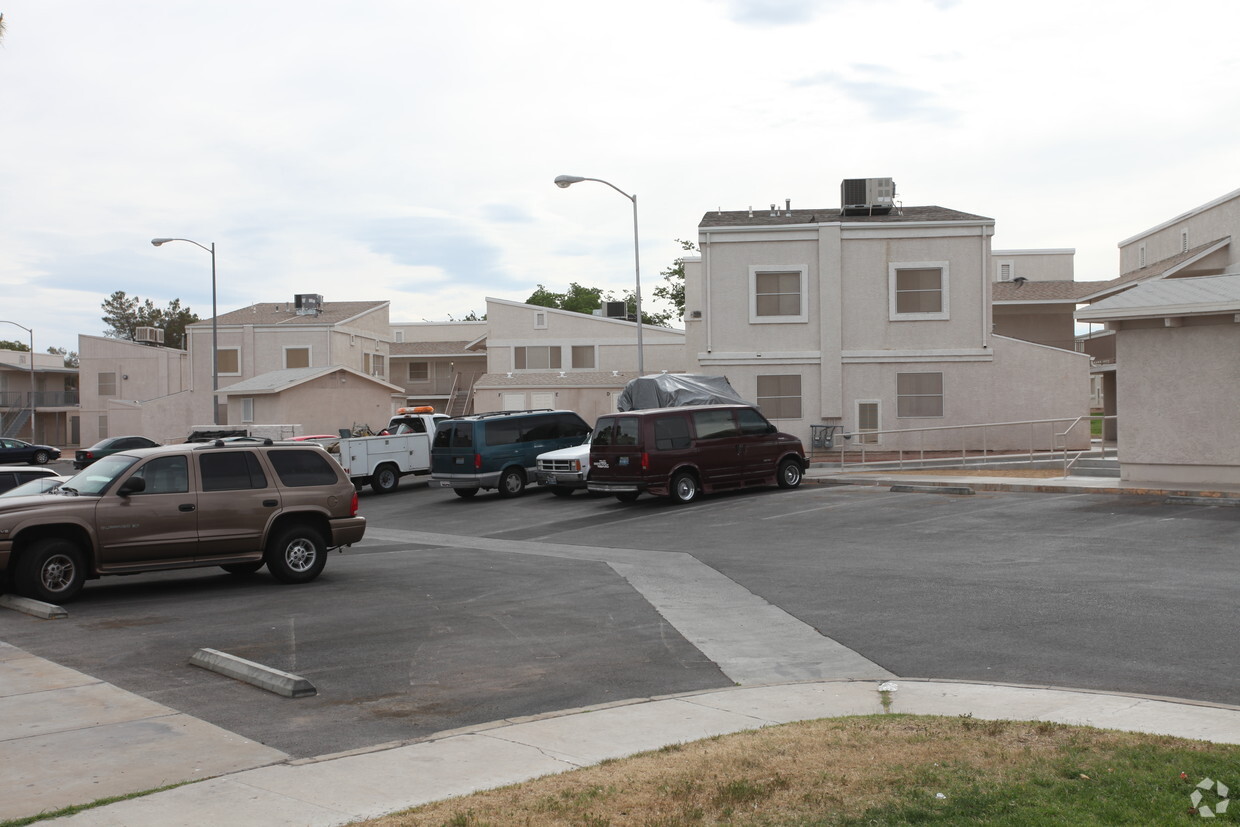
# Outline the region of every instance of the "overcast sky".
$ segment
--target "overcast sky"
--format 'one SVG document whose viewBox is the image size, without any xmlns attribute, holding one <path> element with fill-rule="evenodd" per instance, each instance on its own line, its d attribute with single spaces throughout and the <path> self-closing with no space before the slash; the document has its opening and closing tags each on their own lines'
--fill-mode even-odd
<svg viewBox="0 0 1240 827">
<path fill-rule="evenodd" d="M 841 178 L 893 177 L 904 205 L 937 205 L 996 218 L 995 248 L 1075 248 L 1079 281 L 1117 276 L 1116 242 L 1240 187 L 1240 5 L 1233 0 L 1182 0 L 1172 3 L 1059 0 L 629 0 L 623 3 L 470 0 L 466 2 L 271 0 L 0 0 L 7 32 L 0 48 L 0 317 L 34 328 L 35 348 L 77 348 L 77 333 L 102 334 L 100 303 L 116 289 L 163 305 L 177 297 L 205 319 L 211 311 L 210 256 L 189 244 L 149 245 L 153 236 L 183 237 L 217 247 L 219 311 L 319 292 L 328 300 L 390 300 L 392 321 L 443 320 L 485 310 L 485 296 L 524 301 L 539 283 L 561 291 L 572 281 L 619 291 L 633 283 L 631 204 L 601 183 L 557 189 L 551 180 L 562 173 L 605 179 L 639 198 L 643 292 L 648 296 L 707 210 L 761 208 L 790 199 L 794 208 L 837 208 Z M 0 338 L 28 340 L 24 330 L 0 324 Z"/>
</svg>

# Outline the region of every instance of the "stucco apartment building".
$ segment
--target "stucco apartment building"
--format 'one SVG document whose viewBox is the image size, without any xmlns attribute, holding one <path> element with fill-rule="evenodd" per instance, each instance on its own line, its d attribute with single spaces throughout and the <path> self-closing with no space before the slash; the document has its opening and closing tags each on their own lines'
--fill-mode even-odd
<svg viewBox="0 0 1240 827">
<path fill-rule="evenodd" d="M 1029 446 L 1029 428 L 925 431 L 914 436 L 864 433 L 974 424 L 1058 419 L 1065 424 L 1088 412 L 1088 357 L 1063 346 L 1037 343 L 996 333 L 992 301 L 994 219 L 937 206 L 849 209 L 845 200 L 839 208 L 793 209 L 789 203 L 761 210 L 708 212 L 699 223 L 699 258 L 686 260 L 686 338 L 691 371 L 726 375 L 740 394 L 756 401 L 781 428 L 808 440 L 813 425 L 835 425 L 868 443 L 944 449 Z M 1088 428 L 1080 427 L 1060 443 L 1075 447 L 1088 446 Z M 1056 427 L 1048 425 L 1037 438 L 1049 448 Z"/>
<path fill-rule="evenodd" d="M 0 350 L 0 436 L 20 439 L 41 444 L 61 445 L 74 444 L 78 435 L 79 418 L 77 384 L 77 369 L 65 366 L 63 356 L 25 351 Z"/>
</svg>

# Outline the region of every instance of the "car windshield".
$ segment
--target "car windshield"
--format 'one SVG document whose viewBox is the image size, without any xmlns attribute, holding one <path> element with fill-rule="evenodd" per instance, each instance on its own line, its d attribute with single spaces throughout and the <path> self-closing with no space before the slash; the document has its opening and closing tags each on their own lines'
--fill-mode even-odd
<svg viewBox="0 0 1240 827">
<path fill-rule="evenodd" d="M 127 469 L 137 461 L 136 457 L 117 454 L 99 460 L 66 481 L 56 491 L 60 493 L 90 496 L 99 496 Z"/>
</svg>

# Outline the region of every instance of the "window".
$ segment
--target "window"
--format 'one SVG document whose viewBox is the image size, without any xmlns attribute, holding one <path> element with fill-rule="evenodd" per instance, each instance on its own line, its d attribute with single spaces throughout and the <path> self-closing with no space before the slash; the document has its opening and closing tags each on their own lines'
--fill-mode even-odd
<svg viewBox="0 0 1240 827">
<path fill-rule="evenodd" d="M 731 410 L 692 411 L 692 417 L 698 439 L 712 439 L 734 437 L 739 436 L 739 431 L 733 418 Z"/>
<path fill-rule="evenodd" d="M 408 365 L 408 381 L 413 382 L 424 382 L 429 380 L 429 362 L 410 362 Z"/>
<path fill-rule="evenodd" d="M 757 403 L 764 415 L 770 419 L 798 419 L 802 417 L 801 377 L 798 373 L 791 375 L 769 375 L 757 377 Z"/>
<path fill-rule="evenodd" d="M 372 354 L 368 352 L 362 353 L 362 372 L 367 375 L 371 375 L 372 365 Z"/>
<path fill-rule="evenodd" d="M 561 365 L 561 349 L 557 346 L 528 346 L 528 347 L 514 347 L 514 368 L 518 370 L 536 370 L 559 369 Z"/>
<path fill-rule="evenodd" d="M 98 374 L 98 392 L 100 397 L 117 396 L 116 372 L 102 372 Z"/>
<path fill-rule="evenodd" d="M 534 314 L 534 329 L 545 329 L 547 326 L 547 315 L 545 311 L 539 311 Z"/>
<path fill-rule="evenodd" d="M 880 410 L 880 402 L 876 400 L 857 400 L 856 405 L 857 439 L 860 444 L 878 444 L 880 438 L 874 433 L 866 433 L 879 430 L 881 421 Z"/>
<path fill-rule="evenodd" d="M 752 409 L 741 409 L 736 412 L 741 435 L 746 436 L 762 436 L 777 433 L 776 427 L 766 420 L 759 412 Z"/>
<path fill-rule="evenodd" d="M 638 417 L 612 417 L 599 420 L 598 427 L 595 431 L 591 441 L 591 445 L 614 446 L 636 445 L 639 431 Z"/>
<path fill-rule="evenodd" d="M 948 262 L 911 262 L 907 263 L 893 263 L 889 265 L 890 319 L 894 321 L 903 320 L 945 320 L 949 318 L 948 307 Z"/>
<path fill-rule="evenodd" d="M 462 448 L 473 447 L 473 439 L 474 421 L 463 421 L 453 423 L 449 422 L 441 423 L 437 428 L 432 447 L 445 448 L 451 447 Z"/>
<path fill-rule="evenodd" d="M 668 416 L 655 419 L 653 428 L 656 450 L 667 450 L 682 449 L 690 447 L 691 441 L 687 419 L 683 416 Z"/>
<path fill-rule="evenodd" d="M 310 366 L 310 347 L 284 347 L 284 366 L 286 369 L 293 368 L 305 368 Z"/>
<path fill-rule="evenodd" d="M 376 353 L 373 357 L 373 375 L 380 377 L 384 377 L 386 374 L 386 355 Z"/>
<path fill-rule="evenodd" d="M 805 294 L 807 267 L 750 267 L 750 323 L 777 323 L 804 322 L 808 320 L 806 309 L 807 305 Z"/>
<path fill-rule="evenodd" d="M 404 330 L 394 330 L 393 333 L 393 341 L 397 343 L 404 343 Z"/>
<path fill-rule="evenodd" d="M 100 439 L 105 439 L 109 437 L 108 426 L 108 419 L 106 415 L 100 415 L 98 418 L 98 431 Z"/>
<path fill-rule="evenodd" d="M 168 457 L 158 457 L 150 461 L 136 472 L 132 477 L 145 479 L 144 494 L 186 493 L 188 489 L 188 464 L 185 456 L 170 456 Z"/>
<path fill-rule="evenodd" d="M 247 397 L 241 399 L 241 421 L 244 423 L 250 423 L 254 422 L 254 402 L 253 398 Z"/>
<path fill-rule="evenodd" d="M 221 348 L 216 351 L 217 357 L 217 367 L 219 375 L 240 375 L 240 348 Z"/>
<path fill-rule="evenodd" d="M 226 451 L 217 453 L 213 452 L 200 454 L 199 460 L 203 492 L 229 490 L 260 489 L 268 487 L 265 475 L 257 458 L 251 451 Z"/>
<path fill-rule="evenodd" d="M 596 365 L 595 356 L 595 347 L 591 345 L 585 346 L 572 346 L 571 351 L 571 367 L 575 369 L 594 369 Z"/>
<path fill-rule="evenodd" d="M 898 373 L 896 377 L 897 381 L 897 416 L 901 418 L 943 417 L 943 384 L 942 373 Z"/>
<path fill-rule="evenodd" d="M 302 450 L 270 451 L 267 456 L 283 484 L 290 487 L 326 485 L 334 484 L 339 479 L 330 464 L 331 460 L 316 451 Z"/>
</svg>

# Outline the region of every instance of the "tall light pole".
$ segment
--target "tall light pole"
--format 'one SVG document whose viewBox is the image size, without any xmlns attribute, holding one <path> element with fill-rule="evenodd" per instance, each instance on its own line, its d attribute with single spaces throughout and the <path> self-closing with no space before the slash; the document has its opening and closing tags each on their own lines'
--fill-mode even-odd
<svg viewBox="0 0 1240 827">
<path fill-rule="evenodd" d="M 11 324 L 27 331 L 30 337 L 30 359 L 29 363 L 30 385 L 29 405 L 31 432 L 31 443 L 38 443 L 35 426 L 35 368 L 34 363 L 35 355 L 33 341 L 33 330 L 19 323 L 0 319 L 0 323 Z"/>
<path fill-rule="evenodd" d="M 641 299 L 640 274 L 640 262 L 638 230 L 637 194 L 630 195 L 609 182 L 602 179 L 568 175 L 561 175 L 554 178 L 554 183 L 561 188 L 567 188 L 573 184 L 584 181 L 593 181 L 607 185 L 631 201 L 633 206 L 633 222 L 635 265 L 635 295 L 637 334 L 637 367 L 639 376 L 644 375 L 643 330 Z"/>
<path fill-rule="evenodd" d="M 176 241 L 184 241 L 195 245 L 208 252 L 211 257 L 212 323 L 212 404 L 213 424 L 219 426 L 218 385 L 218 344 L 216 274 L 216 258 L 214 241 L 208 247 L 193 240 L 182 238 L 156 238 L 151 240 L 152 245 L 158 247 L 165 243 Z"/>
</svg>

